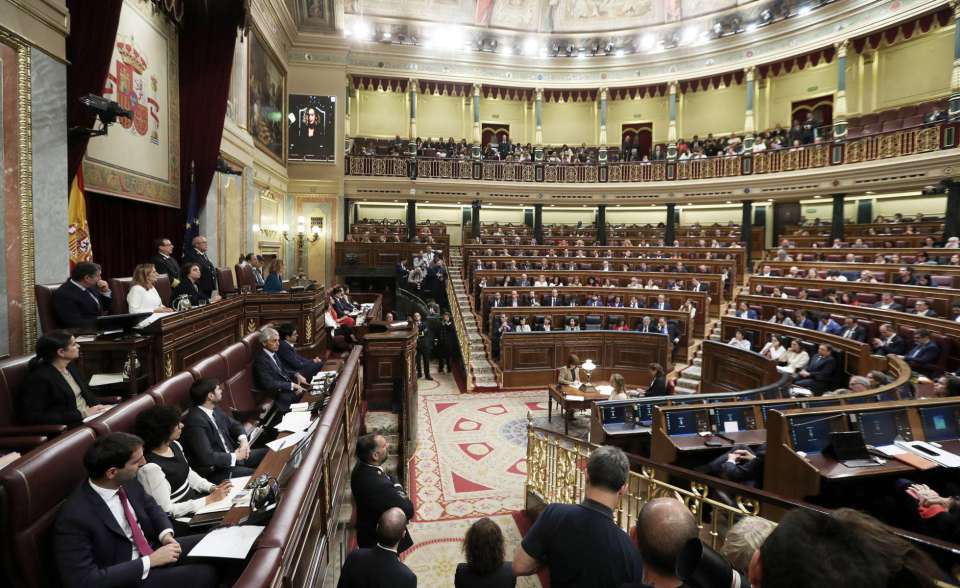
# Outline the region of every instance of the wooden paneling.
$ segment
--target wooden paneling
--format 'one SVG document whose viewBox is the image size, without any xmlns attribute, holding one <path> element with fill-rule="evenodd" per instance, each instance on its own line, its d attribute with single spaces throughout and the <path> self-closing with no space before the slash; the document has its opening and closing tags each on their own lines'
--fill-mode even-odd
<svg viewBox="0 0 960 588">
<path fill-rule="evenodd" d="M 728 392 L 754 389 L 778 382 L 779 376 L 775 363 L 755 352 L 745 350 L 716 341 L 704 340 L 703 347 L 701 385 L 700 393 Z"/>
</svg>

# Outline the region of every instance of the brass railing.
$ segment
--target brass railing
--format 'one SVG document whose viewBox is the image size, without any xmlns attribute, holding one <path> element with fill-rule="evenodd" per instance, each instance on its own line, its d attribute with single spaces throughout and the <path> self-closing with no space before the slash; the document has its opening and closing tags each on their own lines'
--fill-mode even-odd
<svg viewBox="0 0 960 588">
<path fill-rule="evenodd" d="M 843 141 L 833 141 L 761 152 L 736 155 L 721 155 L 710 158 L 645 162 L 573 163 L 482 161 L 420 157 L 416 159 L 416 177 L 424 179 L 450 179 L 513 182 L 574 183 L 639 183 L 661 181 L 682 181 L 785 172 L 856 163 L 953 148 L 957 146 L 957 125 L 953 123 L 940 123 L 872 134 Z M 409 173 L 406 157 L 388 156 L 347 155 L 347 174 L 353 176 L 403 177 Z M 479 164 L 479 171 L 475 173 L 475 164 Z"/>
<path fill-rule="evenodd" d="M 691 511 L 701 531 L 701 539 L 717 550 L 723 543 L 727 530 L 745 516 L 759 516 L 769 519 L 779 519 L 780 514 L 797 507 L 828 513 L 827 509 L 803 502 L 785 499 L 764 491 L 726 481 L 673 465 L 657 463 L 637 455 L 629 455 L 631 466 L 627 489 L 613 515 L 617 524 L 627 532 L 635 524 L 638 513 L 646 502 L 658 497 L 672 497 L 682 501 Z M 598 445 L 534 426 L 528 414 L 526 508 L 531 509 L 549 503 L 578 503 L 584 499 L 586 466 L 590 451 Z M 900 529 L 892 529 L 896 534 L 929 553 L 939 561 L 960 561 L 960 546 L 923 535 Z M 712 495 L 721 489 L 730 501 L 719 501 Z M 937 586 L 957 586 L 937 581 Z"/>
<path fill-rule="evenodd" d="M 451 313 L 457 336 L 461 360 L 464 367 L 467 390 L 471 390 L 475 387 L 471 373 L 472 365 L 470 343 L 466 330 L 458 299 L 451 280 L 447 279 L 447 297 Z"/>
</svg>

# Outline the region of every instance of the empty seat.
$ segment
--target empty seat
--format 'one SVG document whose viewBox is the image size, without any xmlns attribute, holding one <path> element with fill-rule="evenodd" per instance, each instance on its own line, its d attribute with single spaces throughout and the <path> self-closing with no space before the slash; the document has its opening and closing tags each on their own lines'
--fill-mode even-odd
<svg viewBox="0 0 960 588">
<path fill-rule="evenodd" d="M 847 139 L 855 139 L 861 137 L 863 133 L 863 127 L 859 125 L 853 126 L 855 125 L 850 125 L 847 129 L 847 136 L 846 134 Z"/>
<path fill-rule="evenodd" d="M 955 281 L 953 276 L 938 276 L 934 275 L 930 277 L 931 285 L 936 287 L 954 288 Z"/>
<path fill-rule="evenodd" d="M 584 326 L 584 330 L 602 330 L 602 319 L 600 315 L 587 315 Z"/>
<path fill-rule="evenodd" d="M 213 378 L 222 384 L 227 378 L 228 374 L 226 369 L 226 365 L 221 355 L 216 354 L 199 361 L 187 369 L 198 380 L 204 378 Z"/>
<path fill-rule="evenodd" d="M 862 135 L 870 135 L 879 134 L 881 131 L 881 123 L 872 123 L 870 124 L 864 124 Z"/>
<path fill-rule="evenodd" d="M 234 282 L 233 274 L 229 268 L 217 268 L 216 279 L 218 292 L 221 296 L 226 297 L 237 293 L 237 288 Z"/>
<path fill-rule="evenodd" d="M 62 328 L 62 325 L 54 312 L 52 298 L 54 293 L 61 284 L 35 284 L 34 291 L 39 321 L 42 333 L 47 333 Z"/>
<path fill-rule="evenodd" d="M 861 124 L 865 126 L 879 122 L 879 114 L 875 113 L 864 114 L 861 120 Z"/>
<path fill-rule="evenodd" d="M 178 407 L 183 411 L 188 410 L 192 405 L 189 393 L 194 381 L 194 377 L 189 371 L 180 372 L 150 388 L 147 392 L 154 400 L 157 405 Z"/>
</svg>

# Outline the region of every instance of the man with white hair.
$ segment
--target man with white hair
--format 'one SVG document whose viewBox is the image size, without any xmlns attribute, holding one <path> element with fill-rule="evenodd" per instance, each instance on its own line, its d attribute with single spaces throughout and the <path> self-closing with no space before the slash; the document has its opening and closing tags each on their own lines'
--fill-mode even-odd
<svg viewBox="0 0 960 588">
<path fill-rule="evenodd" d="M 258 338 L 262 348 L 254 357 L 254 380 L 257 388 L 273 398 L 278 411 L 285 412 L 289 411 L 290 404 L 297 402 L 306 389 L 306 380 L 301 374 L 285 368 L 277 355 L 280 343 L 280 339 L 278 331 L 270 327 L 264 327 L 260 332 Z"/>
<path fill-rule="evenodd" d="M 960 237 L 954 236 L 949 238 L 945 244 L 944 247 L 945 248 L 955 249 L 960 248 Z"/>
</svg>

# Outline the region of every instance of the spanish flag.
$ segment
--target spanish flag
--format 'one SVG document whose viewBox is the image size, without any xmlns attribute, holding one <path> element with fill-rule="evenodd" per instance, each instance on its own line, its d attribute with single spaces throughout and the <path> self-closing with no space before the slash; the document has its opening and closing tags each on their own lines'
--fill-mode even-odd
<svg viewBox="0 0 960 588">
<path fill-rule="evenodd" d="M 76 174 L 70 191 L 68 207 L 68 241 L 71 270 L 78 262 L 92 261 L 93 257 L 85 206 L 82 166 Z"/>
</svg>

